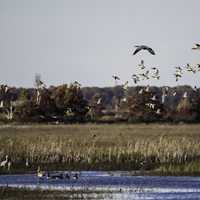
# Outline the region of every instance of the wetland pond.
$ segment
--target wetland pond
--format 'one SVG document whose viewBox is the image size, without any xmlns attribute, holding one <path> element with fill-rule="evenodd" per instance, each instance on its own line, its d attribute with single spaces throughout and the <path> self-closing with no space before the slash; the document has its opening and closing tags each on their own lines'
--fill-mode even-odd
<svg viewBox="0 0 200 200">
<path fill-rule="evenodd" d="M 57 191 L 57 194 L 62 195 L 62 199 L 131 199 L 200 199 L 200 177 L 182 176 L 135 176 L 131 175 L 131 173 L 123 171 L 108 172 L 104 171 L 82 171 L 77 173 L 79 174 L 78 179 L 73 178 L 53 179 L 48 179 L 44 177 L 40 179 L 34 174 L 0 175 L 0 187 L 18 188 L 22 188 L 28 190 L 33 191 L 37 190 L 42 191 L 46 190 L 51 191 Z M 78 172 L 71 172 L 72 175 Z M 67 173 L 66 171 L 61 173 Z M 63 193 L 66 191 L 68 193 Z"/>
</svg>

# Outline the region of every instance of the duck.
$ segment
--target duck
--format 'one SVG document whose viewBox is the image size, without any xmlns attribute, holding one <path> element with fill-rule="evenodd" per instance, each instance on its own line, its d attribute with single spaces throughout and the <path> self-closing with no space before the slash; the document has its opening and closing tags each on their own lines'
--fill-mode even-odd
<svg viewBox="0 0 200 200">
<path fill-rule="evenodd" d="M 47 179 L 64 179 L 64 174 L 63 173 L 59 173 L 51 174 L 48 172 L 47 173 Z"/>
</svg>

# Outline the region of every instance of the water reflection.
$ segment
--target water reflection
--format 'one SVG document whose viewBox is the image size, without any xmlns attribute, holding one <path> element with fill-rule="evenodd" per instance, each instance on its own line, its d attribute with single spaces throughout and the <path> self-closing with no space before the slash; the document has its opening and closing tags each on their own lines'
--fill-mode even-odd
<svg viewBox="0 0 200 200">
<path fill-rule="evenodd" d="M 89 172 L 84 171 L 80 173 L 80 177 L 76 180 L 65 180 L 67 179 L 59 180 L 49 180 L 45 178 L 38 180 L 38 178 L 35 174 L 15 175 L 0 175 L 0 186 L 20 187 L 23 188 L 57 191 L 57 195 L 71 199 L 198 199 L 200 196 L 200 177 L 172 177 L 150 176 L 131 176 L 129 172 Z"/>
</svg>

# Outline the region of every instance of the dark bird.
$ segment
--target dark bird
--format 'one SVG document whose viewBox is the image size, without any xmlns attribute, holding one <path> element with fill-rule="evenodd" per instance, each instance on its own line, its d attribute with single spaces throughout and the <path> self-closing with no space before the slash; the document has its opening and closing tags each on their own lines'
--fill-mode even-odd
<svg viewBox="0 0 200 200">
<path fill-rule="evenodd" d="M 139 51 L 143 50 L 147 50 L 150 54 L 155 55 L 155 53 L 153 49 L 145 45 L 136 45 L 136 47 L 135 45 L 136 49 L 133 53 L 133 55 L 136 55 Z"/>
<path fill-rule="evenodd" d="M 47 173 L 47 179 L 64 179 L 64 177 L 63 173 L 59 173 L 51 174 L 48 172 Z"/>
</svg>

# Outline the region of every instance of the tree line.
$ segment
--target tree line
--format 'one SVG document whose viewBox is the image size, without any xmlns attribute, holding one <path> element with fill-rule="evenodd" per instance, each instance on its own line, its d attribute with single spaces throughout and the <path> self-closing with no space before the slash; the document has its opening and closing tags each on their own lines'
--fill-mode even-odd
<svg viewBox="0 0 200 200">
<path fill-rule="evenodd" d="M 92 122 L 107 123 L 124 122 L 128 122 L 132 123 L 137 122 L 181 122 L 200 122 L 200 91 L 197 87 L 195 90 L 191 86 L 163 87 L 151 87 L 143 86 L 129 87 L 125 90 L 122 86 L 100 88 L 96 87 L 85 87 L 81 88 L 77 81 L 71 84 L 65 84 L 57 86 L 43 87 L 39 87 L 42 84 L 38 83 L 38 87 L 35 88 L 18 88 L 5 85 L 0 85 L 0 122 L 38 122 L 61 123 Z"/>
</svg>

